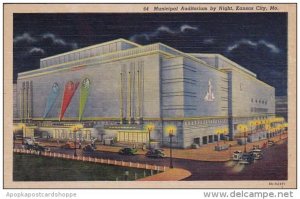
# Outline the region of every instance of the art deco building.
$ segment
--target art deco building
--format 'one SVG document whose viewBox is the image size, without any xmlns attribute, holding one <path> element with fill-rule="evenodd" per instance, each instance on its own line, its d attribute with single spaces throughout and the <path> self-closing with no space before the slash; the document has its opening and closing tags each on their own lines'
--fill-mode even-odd
<svg viewBox="0 0 300 199">
<path fill-rule="evenodd" d="M 84 127 L 79 134 L 80 138 L 89 140 L 93 136 L 101 140 L 111 138 L 119 142 L 142 143 L 148 143 L 149 135 L 146 126 L 151 123 L 156 127 L 150 133 L 150 137 L 161 145 L 168 145 L 169 140 L 165 127 L 171 125 L 176 126 L 175 145 L 180 148 L 188 148 L 194 143 L 201 145 L 219 140 L 222 133 L 216 134 L 216 129 L 224 129 L 223 139 L 226 133 L 232 139 L 238 131 L 237 125 L 252 120 L 273 117 L 275 113 L 275 88 L 257 79 L 255 74 L 223 56 L 218 54 L 191 54 L 182 52 L 160 43 L 151 44 L 143 46 L 123 39 L 119 39 L 41 59 L 39 69 L 25 72 L 18 74 L 17 86 L 15 90 L 15 123 L 26 123 L 26 135 L 37 133 L 56 139 L 69 139 L 74 136 L 70 128 L 73 124 L 83 123 Z"/>
</svg>

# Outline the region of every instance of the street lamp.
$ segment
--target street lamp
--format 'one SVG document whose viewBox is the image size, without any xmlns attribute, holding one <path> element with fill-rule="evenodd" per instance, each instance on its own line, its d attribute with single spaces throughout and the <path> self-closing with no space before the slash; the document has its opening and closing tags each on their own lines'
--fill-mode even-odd
<svg viewBox="0 0 300 199">
<path fill-rule="evenodd" d="M 168 134 L 170 141 L 170 163 L 169 168 L 173 168 L 173 164 L 172 149 L 172 145 L 173 139 L 171 139 L 175 136 L 176 132 L 176 127 L 174 126 L 169 126 L 165 128 L 167 129 L 166 130 Z"/>
<path fill-rule="evenodd" d="M 222 129 L 223 133 L 224 145 L 226 140 L 225 136 L 228 137 L 228 128 L 226 127 Z"/>
<path fill-rule="evenodd" d="M 77 130 L 78 132 L 81 127 L 79 125 L 75 125 L 72 129 L 74 133 L 74 155 L 76 158 L 77 154 L 76 148 L 78 147 L 76 147 L 77 137 L 77 135 L 76 137 Z"/>
<path fill-rule="evenodd" d="M 25 124 L 21 124 L 22 130 L 22 143 L 24 146 L 24 136 L 26 136 L 26 128 L 25 130 L 26 126 Z"/>
<path fill-rule="evenodd" d="M 270 125 L 268 124 L 265 125 L 265 129 L 267 132 L 267 139 L 269 142 L 269 135 L 270 131 L 269 133 L 270 129 Z"/>
<path fill-rule="evenodd" d="M 247 151 L 246 146 L 247 140 L 247 136 L 246 135 L 247 129 L 246 124 L 243 128 L 245 140 L 244 150 L 245 154 Z"/>
<path fill-rule="evenodd" d="M 253 128 L 251 127 L 255 126 L 256 122 L 255 121 L 251 121 L 247 124 L 250 126 L 250 135 L 254 134 L 253 133 Z"/>
<path fill-rule="evenodd" d="M 247 138 L 246 135 L 247 130 L 247 126 L 243 124 L 239 124 L 238 126 L 238 130 L 242 133 L 244 134 L 244 143 L 245 141 L 244 146 L 244 152 L 245 154 L 247 150 L 246 149 Z"/>
<path fill-rule="evenodd" d="M 215 130 L 215 134 L 218 136 L 224 132 L 221 131 L 223 130 L 218 128 Z M 219 147 L 219 139 L 218 137 L 217 143 L 217 147 Z"/>
<path fill-rule="evenodd" d="M 151 124 L 147 124 L 146 127 L 147 131 L 148 131 L 149 145 L 149 149 L 151 149 L 151 141 L 150 137 L 151 131 L 153 131 L 155 127 L 155 125 L 150 123 Z"/>
</svg>

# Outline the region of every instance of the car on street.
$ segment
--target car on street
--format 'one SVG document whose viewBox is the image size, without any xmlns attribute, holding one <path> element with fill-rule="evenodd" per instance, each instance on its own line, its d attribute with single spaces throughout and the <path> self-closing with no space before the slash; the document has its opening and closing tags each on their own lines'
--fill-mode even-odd
<svg viewBox="0 0 300 199">
<path fill-rule="evenodd" d="M 44 152 L 50 152 L 50 148 L 39 145 L 35 145 L 34 150 Z"/>
<path fill-rule="evenodd" d="M 30 144 L 26 143 L 24 146 L 24 148 L 28 150 L 32 150 L 44 152 L 49 152 L 50 150 L 50 148 L 42 146 L 36 143 L 34 144 Z"/>
<path fill-rule="evenodd" d="M 136 148 L 126 147 L 124 148 L 123 148 L 119 150 L 119 154 L 124 155 L 135 155 L 137 153 L 137 149 Z"/>
<path fill-rule="evenodd" d="M 146 157 L 155 158 L 163 158 L 165 157 L 165 153 L 164 155 L 163 150 L 159 149 L 151 149 L 153 150 L 148 150 L 145 155 Z"/>
<path fill-rule="evenodd" d="M 90 152 L 96 151 L 95 150 L 95 148 L 90 144 L 87 145 L 83 147 L 83 151 Z"/>
<path fill-rule="evenodd" d="M 254 149 L 251 151 L 253 155 L 255 160 L 259 160 L 262 159 L 263 155 L 262 150 L 258 149 Z"/>
<path fill-rule="evenodd" d="M 26 139 L 26 136 L 23 140 L 23 142 L 26 146 L 26 144 L 31 145 L 33 145 L 35 143 L 34 139 L 27 137 Z"/>
<path fill-rule="evenodd" d="M 232 156 L 232 160 L 237 161 L 241 160 L 241 158 L 243 153 L 240 151 L 234 151 Z"/>
<path fill-rule="evenodd" d="M 249 153 L 243 153 L 241 157 L 241 158 L 238 163 L 241 164 L 251 164 L 254 160 L 254 156 L 251 152 Z"/>
<path fill-rule="evenodd" d="M 268 146 L 272 146 L 275 145 L 275 142 L 270 140 L 268 142 Z"/>
<path fill-rule="evenodd" d="M 67 141 L 62 147 L 62 148 L 67 149 L 75 149 L 75 145 L 74 142 L 70 141 Z"/>
</svg>

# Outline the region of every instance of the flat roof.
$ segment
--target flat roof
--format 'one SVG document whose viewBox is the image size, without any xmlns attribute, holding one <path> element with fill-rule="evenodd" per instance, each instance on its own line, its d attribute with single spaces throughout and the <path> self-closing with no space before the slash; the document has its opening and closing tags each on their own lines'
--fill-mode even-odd
<svg viewBox="0 0 300 199">
<path fill-rule="evenodd" d="M 57 57 L 64 55 L 71 54 L 76 52 L 80 52 L 90 49 L 103 46 L 119 42 L 121 42 L 133 45 L 133 46 L 140 47 L 141 45 L 122 38 L 118 38 L 120 39 L 117 39 L 105 42 L 102 43 L 89 46 L 74 50 L 62 53 L 47 57 L 40 59 L 40 61 L 42 61 L 47 60 L 52 58 Z"/>
</svg>

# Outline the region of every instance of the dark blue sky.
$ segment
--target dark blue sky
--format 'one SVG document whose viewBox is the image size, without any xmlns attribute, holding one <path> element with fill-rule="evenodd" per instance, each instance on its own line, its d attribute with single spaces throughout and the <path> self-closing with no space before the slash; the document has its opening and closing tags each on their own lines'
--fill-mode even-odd
<svg viewBox="0 0 300 199">
<path fill-rule="evenodd" d="M 179 14 L 174 14 L 14 14 L 14 82 L 17 77 L 17 73 L 39 68 L 39 59 L 60 53 L 87 46 L 115 39 L 122 38 L 134 41 L 140 44 L 147 44 L 160 42 L 188 53 L 218 53 L 225 56 L 257 74 L 258 78 L 276 88 L 276 95 L 287 95 L 287 13 L 228 13 L 224 14 L 218 13 L 191 13 Z"/>
</svg>

